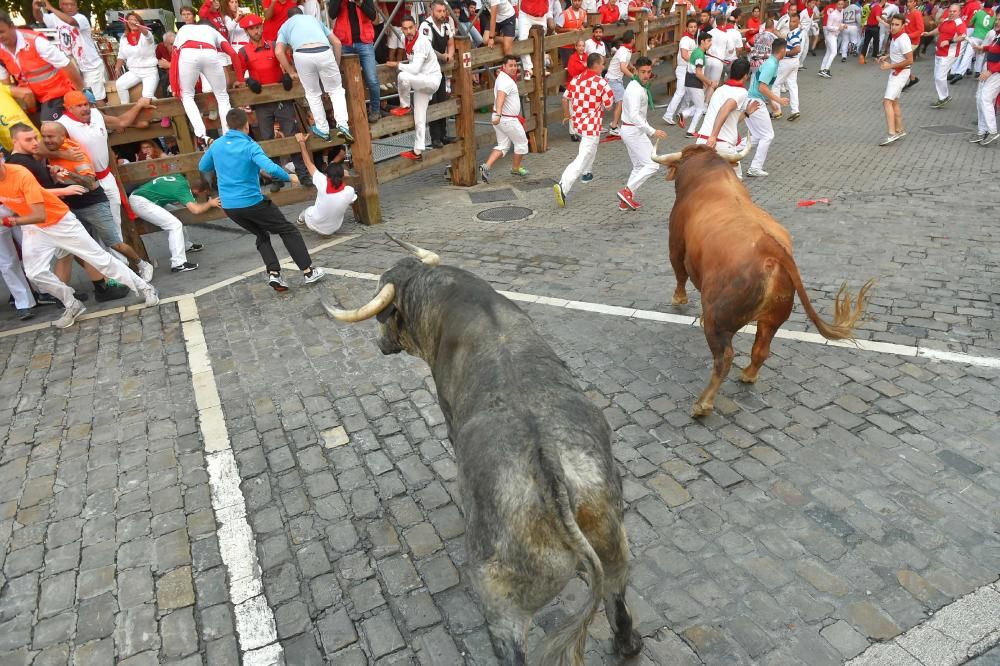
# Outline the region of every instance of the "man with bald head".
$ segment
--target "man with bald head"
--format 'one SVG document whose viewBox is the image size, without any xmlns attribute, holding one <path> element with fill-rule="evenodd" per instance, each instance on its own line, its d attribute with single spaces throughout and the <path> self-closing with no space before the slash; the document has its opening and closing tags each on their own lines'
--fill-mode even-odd
<svg viewBox="0 0 1000 666">
<path fill-rule="evenodd" d="M 932 31 L 925 31 L 922 36 L 936 36 L 935 66 L 934 73 L 935 84 L 938 100 L 930 105 L 937 109 L 944 107 L 950 100 L 949 84 L 948 78 L 951 68 L 958 56 L 961 42 L 966 37 L 964 24 L 960 16 L 962 6 L 956 3 L 949 6 L 947 18 L 940 23 L 937 28 Z"/>
</svg>

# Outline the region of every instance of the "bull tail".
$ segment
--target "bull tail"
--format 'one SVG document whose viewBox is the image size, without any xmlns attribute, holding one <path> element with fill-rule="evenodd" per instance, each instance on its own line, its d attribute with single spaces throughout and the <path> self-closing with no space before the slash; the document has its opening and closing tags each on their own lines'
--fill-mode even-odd
<svg viewBox="0 0 1000 666">
<path fill-rule="evenodd" d="M 865 283 L 854 298 L 848 290 L 846 282 L 842 284 L 835 299 L 834 319 L 832 323 L 826 322 L 814 309 L 809 298 L 794 259 L 781 243 L 774 239 L 774 243 L 779 247 L 779 261 L 793 283 L 796 292 L 809 318 L 823 337 L 832 340 L 853 339 L 855 327 L 863 315 L 868 304 L 869 292 L 875 281 L 871 278 Z"/>
<path fill-rule="evenodd" d="M 588 604 L 582 608 L 562 627 L 545 637 L 539 648 L 539 666 L 582 666 L 584 662 L 584 653 L 588 628 L 600 605 L 604 590 L 604 572 L 602 564 L 596 552 L 578 525 L 565 481 L 561 476 L 555 482 L 555 498 L 559 511 L 559 515 L 570 544 L 577 555 L 586 572 L 590 590 L 590 598 Z"/>
</svg>

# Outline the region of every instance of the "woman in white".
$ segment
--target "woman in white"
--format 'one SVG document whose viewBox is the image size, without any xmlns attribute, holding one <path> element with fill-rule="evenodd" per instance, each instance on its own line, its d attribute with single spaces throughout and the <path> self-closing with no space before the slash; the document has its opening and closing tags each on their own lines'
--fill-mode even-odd
<svg viewBox="0 0 1000 666">
<path fill-rule="evenodd" d="M 229 37 L 229 41 L 238 54 L 240 49 L 250 42 L 249 36 L 244 28 L 239 25 L 239 0 L 226 0 L 225 6 L 225 10 L 223 15 L 225 24 Z"/>
<path fill-rule="evenodd" d="M 129 89 L 137 84 L 142 83 L 141 97 L 154 99 L 159 79 L 158 61 L 155 55 L 155 43 L 150 29 L 144 25 L 141 17 L 133 11 L 125 17 L 126 29 L 121 41 L 114 69 L 116 77 L 116 87 L 121 103 L 127 105 L 130 101 Z M 126 65 L 129 70 L 123 71 Z"/>
</svg>

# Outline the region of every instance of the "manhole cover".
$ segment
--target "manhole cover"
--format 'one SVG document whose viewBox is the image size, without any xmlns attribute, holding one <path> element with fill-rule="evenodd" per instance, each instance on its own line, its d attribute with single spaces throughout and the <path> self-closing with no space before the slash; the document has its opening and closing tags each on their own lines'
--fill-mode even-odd
<svg viewBox="0 0 1000 666">
<path fill-rule="evenodd" d="M 517 196 L 511 188 L 503 188 L 494 190 L 473 192 L 468 192 L 472 204 L 481 204 L 517 200 Z"/>
<path fill-rule="evenodd" d="M 920 128 L 939 135 L 956 134 L 965 133 L 971 131 L 967 128 L 951 125 L 938 125 L 936 126 L 924 126 Z"/>
<path fill-rule="evenodd" d="M 490 208 L 480 212 L 476 217 L 482 221 L 495 223 L 515 221 L 525 219 L 533 214 L 533 210 L 525 207 L 513 206 L 506 206 L 502 207 Z"/>
</svg>

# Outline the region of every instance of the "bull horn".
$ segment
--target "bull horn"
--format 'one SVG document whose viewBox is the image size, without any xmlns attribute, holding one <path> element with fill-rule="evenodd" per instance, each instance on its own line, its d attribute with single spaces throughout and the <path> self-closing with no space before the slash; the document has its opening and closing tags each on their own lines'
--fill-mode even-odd
<svg viewBox="0 0 1000 666">
<path fill-rule="evenodd" d="M 440 257 L 436 253 L 429 251 L 407 242 L 397 239 L 386 233 L 387 237 L 417 257 L 423 263 L 432 266 L 437 266 L 440 262 Z"/>
<path fill-rule="evenodd" d="M 357 322 L 366 320 L 377 315 L 393 302 L 395 294 L 395 289 L 393 283 L 387 283 L 369 303 L 355 310 L 341 310 L 330 305 L 325 299 L 321 299 L 322 306 L 330 316 L 340 321 L 349 322 Z"/>
<path fill-rule="evenodd" d="M 659 139 L 655 142 L 653 153 L 651 157 L 652 160 L 660 164 L 669 166 L 677 162 L 681 159 L 681 152 L 676 152 L 668 154 L 662 156 L 657 154 Z"/>
<path fill-rule="evenodd" d="M 735 164 L 746 158 L 752 149 L 752 140 L 750 135 L 747 135 L 745 139 L 745 145 L 743 149 L 736 153 L 719 152 L 717 143 L 716 149 L 722 157 L 726 158 L 731 164 Z"/>
</svg>

